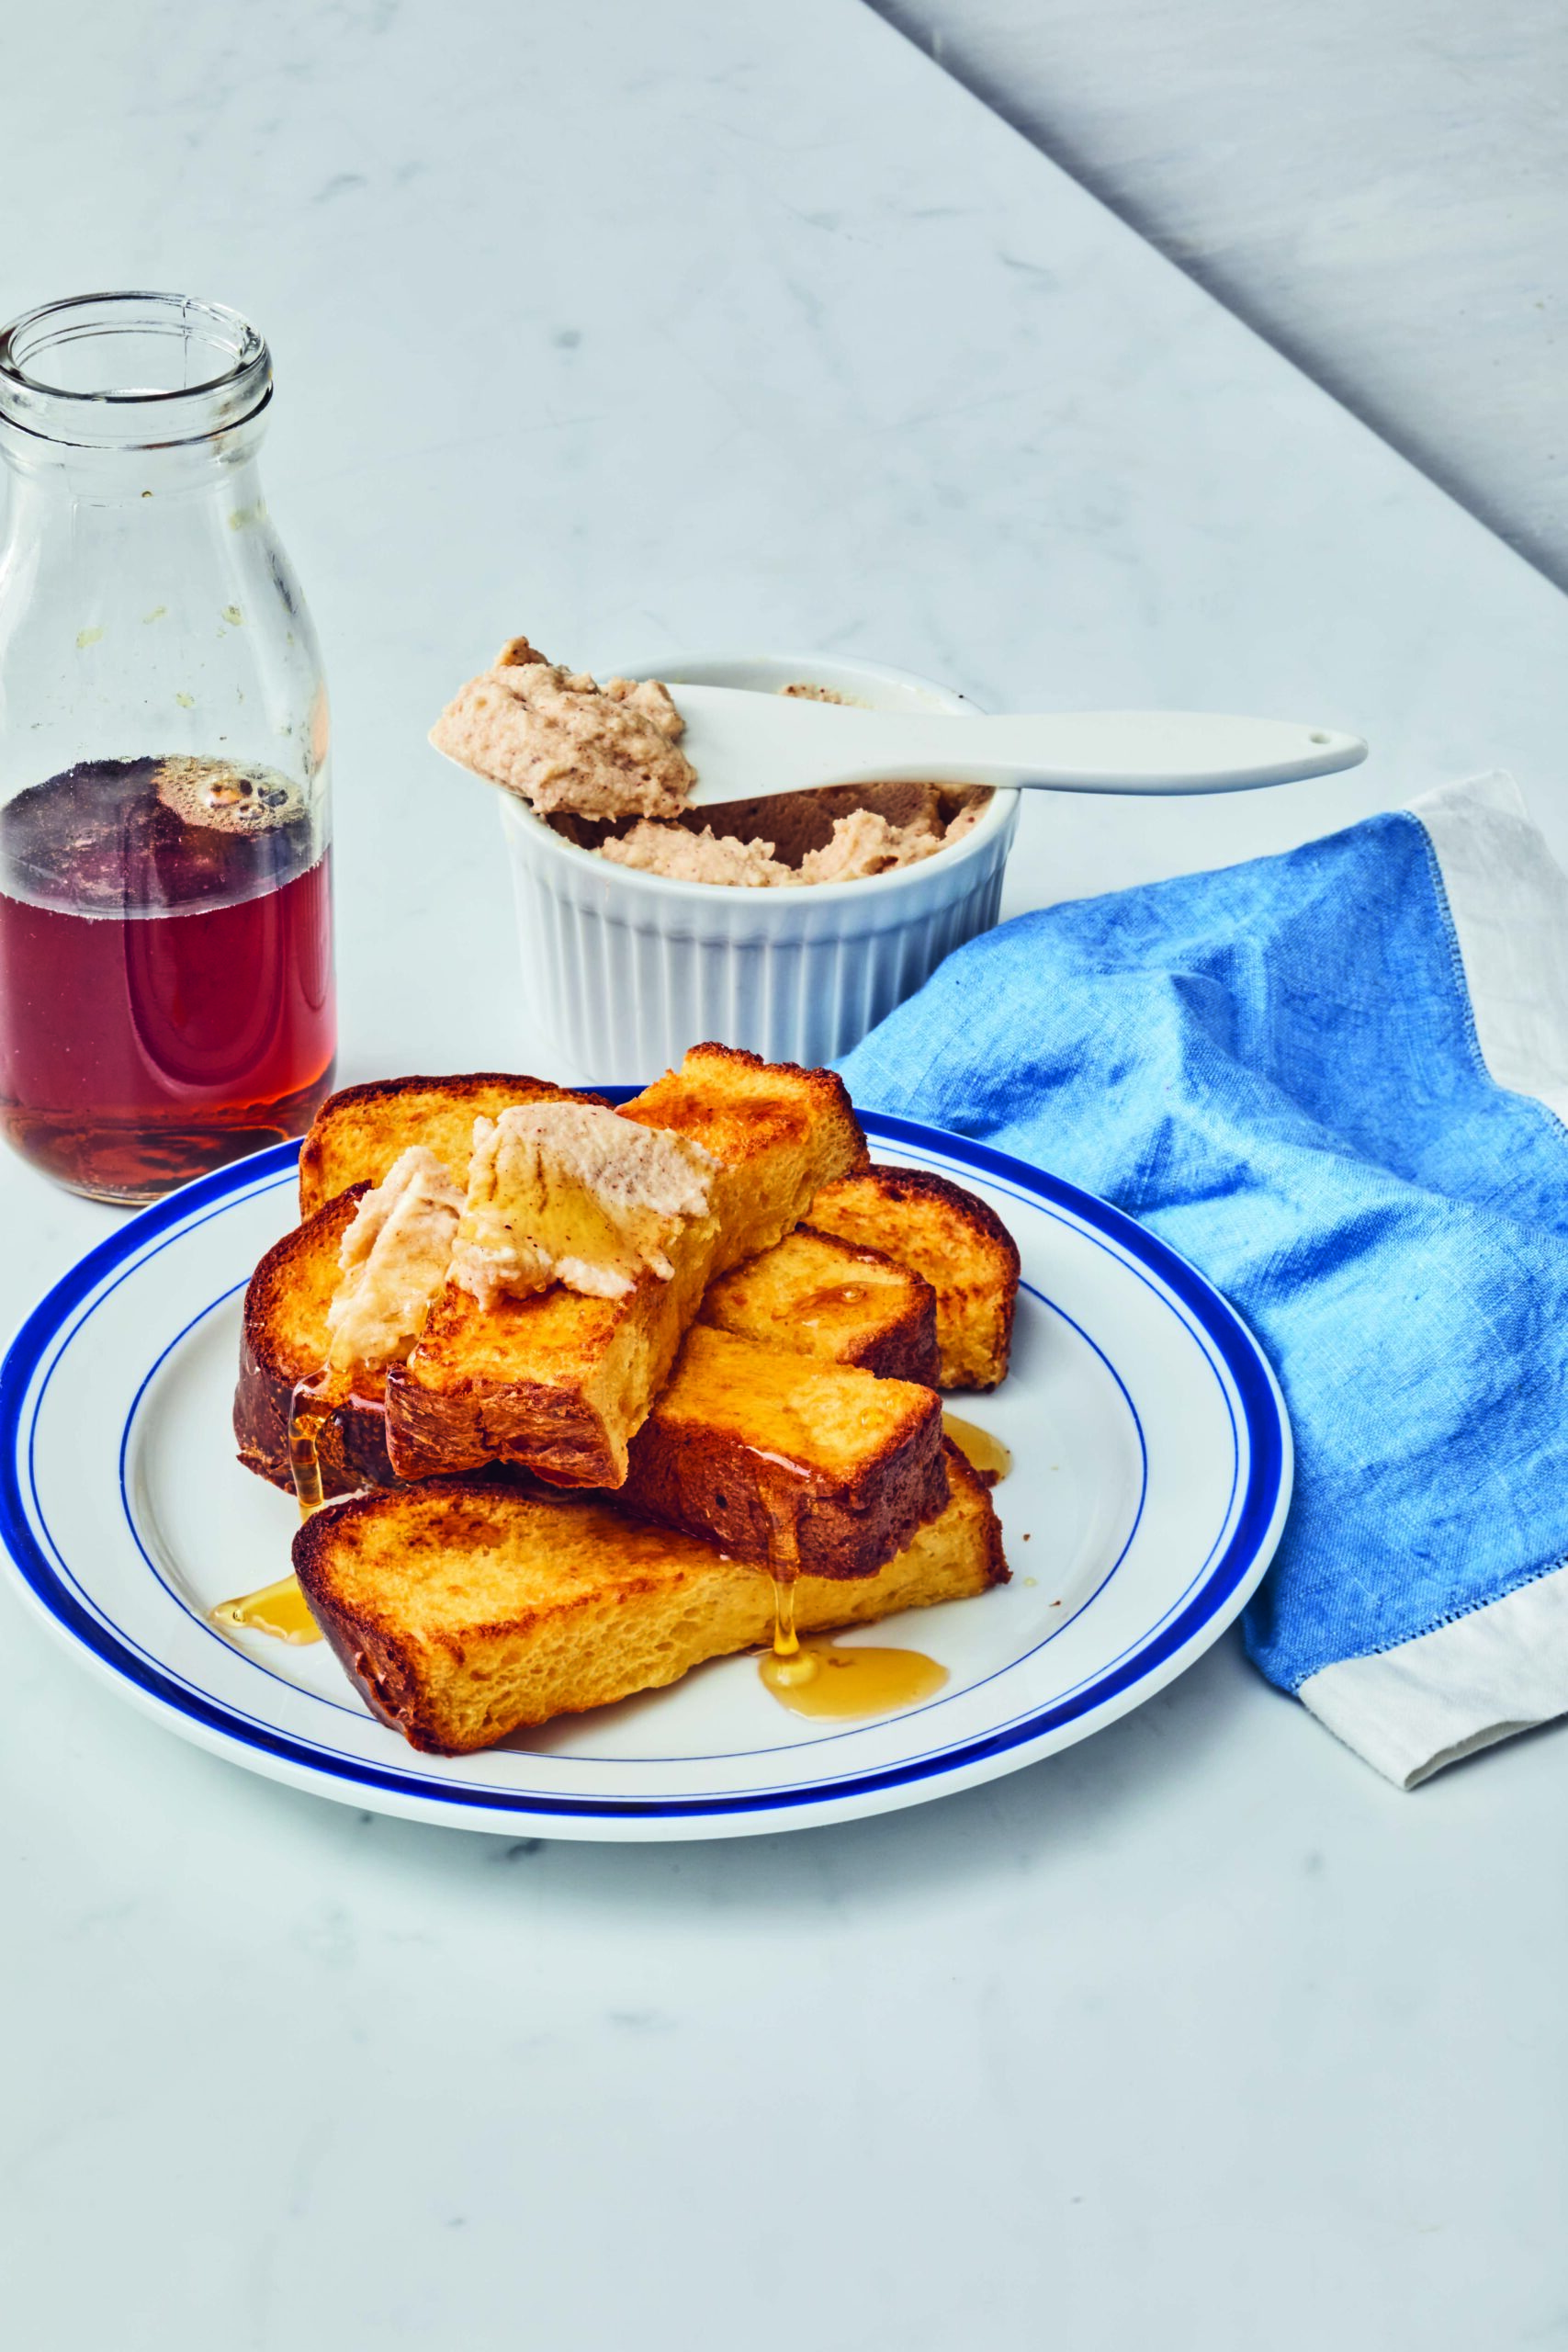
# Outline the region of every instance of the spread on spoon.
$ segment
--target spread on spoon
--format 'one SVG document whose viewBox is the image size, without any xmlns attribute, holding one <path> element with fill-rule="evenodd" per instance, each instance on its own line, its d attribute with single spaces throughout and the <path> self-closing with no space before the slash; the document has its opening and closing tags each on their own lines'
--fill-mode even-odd
<svg viewBox="0 0 1568 2352">
<path fill-rule="evenodd" d="M 664 685 L 613 678 L 601 688 L 592 677 L 551 663 L 522 637 L 510 640 L 489 671 L 466 684 L 430 732 L 436 749 L 530 802 L 541 813 L 565 808 L 592 817 L 673 816 L 682 808 L 696 777 L 678 745 L 685 725 Z"/>
<path fill-rule="evenodd" d="M 466 684 L 430 732 L 435 749 L 522 798 L 565 836 L 622 867 L 666 878 L 734 888 L 795 888 L 866 879 L 919 863 L 953 845 L 972 830 L 991 795 L 988 788 L 898 783 L 787 795 L 762 804 L 738 802 L 694 812 L 685 807 L 696 774 L 679 747 L 685 725 L 666 686 L 654 681 L 595 680 L 549 663 L 524 637 L 510 640 L 490 670 Z M 802 682 L 781 690 L 787 695 L 829 701 L 841 697 Z"/>
</svg>

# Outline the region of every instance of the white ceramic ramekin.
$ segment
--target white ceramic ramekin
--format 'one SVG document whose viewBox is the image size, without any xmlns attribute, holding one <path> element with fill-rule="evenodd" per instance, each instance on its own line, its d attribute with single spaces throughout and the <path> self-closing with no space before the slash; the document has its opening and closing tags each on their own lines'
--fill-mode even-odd
<svg viewBox="0 0 1568 2352">
<path fill-rule="evenodd" d="M 647 1079 L 677 1063 L 691 1044 L 710 1038 L 749 1048 L 769 1059 L 816 1065 L 834 1060 L 919 986 L 947 954 L 995 923 L 1019 811 L 1017 791 L 999 790 L 961 842 L 924 862 L 868 879 L 791 889 L 748 888 L 677 881 L 619 866 L 562 838 L 519 800 L 502 796 L 501 813 L 513 874 L 527 1009 L 546 1045 L 581 1078 L 607 1083 Z M 933 707 L 960 713 L 976 707 L 958 693 L 896 669 L 835 656 L 674 657 L 621 673 L 773 692 L 788 683 L 817 684 L 880 708 Z"/>
</svg>

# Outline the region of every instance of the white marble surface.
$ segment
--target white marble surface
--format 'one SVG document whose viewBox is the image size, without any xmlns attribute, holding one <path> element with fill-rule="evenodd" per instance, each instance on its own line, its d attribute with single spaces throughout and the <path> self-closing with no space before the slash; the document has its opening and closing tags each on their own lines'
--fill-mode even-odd
<svg viewBox="0 0 1568 2352">
<path fill-rule="evenodd" d="M 145 1724 L 59 1654 L 2 1595 L 7 2309 L 28 2347 L 309 2352 L 347 2345 L 944 2351 L 1202 2342 L 1206 2351 L 1506 2352 L 1563 2336 L 1563 1736 L 1539 1735 L 1402 1798 L 1223 1648 L 1152 1706 L 1066 1757 L 951 1803 L 830 1833 L 667 1850 L 515 1846 L 364 1818 L 244 1777 Z M 455 676 L 520 625 L 576 659 L 706 643 L 848 647 L 952 678 L 995 702 L 1158 699 L 1316 714 L 1367 731 L 1377 757 L 1354 778 L 1208 808 L 1030 807 L 1013 904 L 1290 841 L 1472 766 L 1510 763 L 1567 853 L 1568 611 L 1543 581 L 1310 387 L 853 0 L 530 8 L 96 4 L 10 28 L 0 119 L 12 187 L 50 189 L 6 252 L 4 308 L 98 283 L 188 284 L 246 308 L 273 335 L 281 376 L 268 486 L 325 638 L 337 703 L 345 1072 L 531 1058 L 491 810 L 423 750 L 423 728 Z M 15 1315 L 109 1219 L 5 1168 L 3 1304 Z M 439 984 L 406 940 L 435 939 Z"/>
<path fill-rule="evenodd" d="M 1568 14 L 1553 0 L 870 0 L 1085 185 L 1558 581 L 1568 585 L 1568 434 L 1563 431 L 1563 253 L 1568 238 Z"/>
</svg>

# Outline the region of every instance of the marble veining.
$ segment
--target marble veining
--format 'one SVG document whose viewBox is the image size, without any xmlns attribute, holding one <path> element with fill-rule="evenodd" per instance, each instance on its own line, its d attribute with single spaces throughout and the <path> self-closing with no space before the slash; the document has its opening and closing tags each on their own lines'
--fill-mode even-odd
<svg viewBox="0 0 1568 2352">
<path fill-rule="evenodd" d="M 1562 431 L 1561 254 L 1568 232 L 1568 184 L 1561 168 L 1568 83 L 1568 19 L 1552 0 L 1318 0 L 1306 11 L 1286 0 L 1122 0 L 1111 39 L 1105 10 L 1093 0 L 874 0 L 870 2 L 1247 322 L 1562 584 L 1568 582 L 1568 438 Z"/>
</svg>

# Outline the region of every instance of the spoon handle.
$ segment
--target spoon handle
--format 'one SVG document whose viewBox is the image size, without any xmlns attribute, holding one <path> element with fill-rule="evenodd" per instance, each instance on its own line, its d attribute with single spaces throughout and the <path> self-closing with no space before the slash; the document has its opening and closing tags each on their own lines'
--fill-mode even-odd
<svg viewBox="0 0 1568 2352">
<path fill-rule="evenodd" d="M 1337 730 L 1285 721 L 1198 712 L 1113 711 L 986 718 L 975 722 L 987 735 L 986 756 L 1015 768 L 1019 784 L 1043 788 L 1129 793 L 1178 794 L 1253 788 L 1325 775 L 1358 763 L 1367 756 L 1364 740 Z"/>
<path fill-rule="evenodd" d="M 735 689 L 676 684 L 671 690 L 689 729 L 683 747 L 699 774 L 694 805 L 898 776 L 1107 794 L 1162 795 L 1225 792 L 1311 778 L 1354 766 L 1367 755 L 1363 740 L 1328 728 L 1219 714 L 1145 711 L 981 716 L 873 711 L 761 695 Z"/>
</svg>

